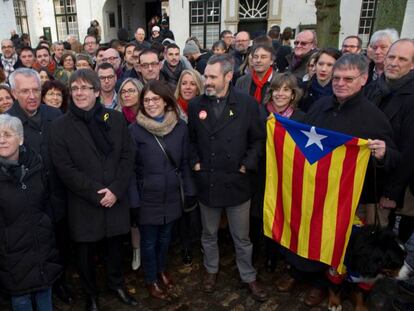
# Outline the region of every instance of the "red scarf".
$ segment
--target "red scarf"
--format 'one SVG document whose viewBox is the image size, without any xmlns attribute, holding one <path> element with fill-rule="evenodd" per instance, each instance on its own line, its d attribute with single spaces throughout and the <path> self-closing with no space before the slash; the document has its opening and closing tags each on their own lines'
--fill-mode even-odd
<svg viewBox="0 0 414 311">
<path fill-rule="evenodd" d="M 272 67 L 269 67 L 269 68 L 264 76 L 262 80 L 260 80 L 255 71 L 253 71 L 252 76 L 253 83 L 256 85 L 256 88 L 255 92 L 254 97 L 260 105 L 262 98 L 262 90 L 265 84 L 268 80 L 273 71 Z"/>
<path fill-rule="evenodd" d="M 122 111 L 124 116 L 129 123 L 134 123 L 136 118 L 137 113 L 133 112 L 135 111 L 129 107 L 122 107 Z"/>
<path fill-rule="evenodd" d="M 185 113 L 187 116 L 188 114 L 188 101 L 184 100 L 181 96 L 179 96 L 177 101 L 180 106 Z"/>
</svg>

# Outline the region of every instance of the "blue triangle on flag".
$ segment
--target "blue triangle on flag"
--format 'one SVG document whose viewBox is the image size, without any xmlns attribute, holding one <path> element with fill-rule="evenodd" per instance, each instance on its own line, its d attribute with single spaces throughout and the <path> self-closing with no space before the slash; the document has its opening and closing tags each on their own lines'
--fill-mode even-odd
<svg viewBox="0 0 414 311">
<path fill-rule="evenodd" d="M 290 135 L 307 160 L 312 164 L 316 162 L 331 152 L 338 147 L 353 139 L 353 137 L 348 135 L 333 131 L 324 129 L 301 123 L 274 114 L 276 119 L 286 130 Z"/>
</svg>

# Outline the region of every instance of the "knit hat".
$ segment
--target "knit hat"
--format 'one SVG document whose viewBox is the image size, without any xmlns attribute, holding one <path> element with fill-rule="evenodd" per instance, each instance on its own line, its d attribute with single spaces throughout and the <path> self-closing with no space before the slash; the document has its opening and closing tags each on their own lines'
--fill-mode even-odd
<svg viewBox="0 0 414 311">
<path fill-rule="evenodd" d="M 193 41 L 191 40 L 186 43 L 183 51 L 183 55 L 191 55 L 195 54 L 200 53 L 200 50 L 196 43 Z"/>
<path fill-rule="evenodd" d="M 158 26 L 153 26 L 151 32 L 158 31 L 156 32 L 160 32 L 160 27 Z"/>
</svg>

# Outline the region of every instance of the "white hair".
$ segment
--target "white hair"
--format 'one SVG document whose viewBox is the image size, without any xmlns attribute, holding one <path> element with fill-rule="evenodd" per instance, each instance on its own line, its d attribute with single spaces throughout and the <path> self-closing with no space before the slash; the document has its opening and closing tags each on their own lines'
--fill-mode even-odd
<svg viewBox="0 0 414 311">
<path fill-rule="evenodd" d="M 399 39 L 399 35 L 396 29 L 391 28 L 387 28 L 385 29 L 379 30 L 377 31 L 371 36 L 370 43 L 371 46 L 375 44 L 377 41 L 381 40 L 386 39 L 390 40 L 391 44 L 398 40 Z"/>
<path fill-rule="evenodd" d="M 0 129 L 9 129 L 18 135 L 20 139 L 24 139 L 24 132 L 22 123 L 20 119 L 16 117 L 6 114 L 1 114 L 0 117 Z"/>
<path fill-rule="evenodd" d="M 11 88 L 13 91 L 16 87 L 16 82 L 15 80 L 17 75 L 22 75 L 26 77 L 33 77 L 36 79 L 39 86 L 40 87 L 41 86 L 41 82 L 40 77 L 38 72 L 33 69 L 29 68 L 18 68 L 10 74 L 9 79 L 9 83 L 11 87 Z"/>
</svg>

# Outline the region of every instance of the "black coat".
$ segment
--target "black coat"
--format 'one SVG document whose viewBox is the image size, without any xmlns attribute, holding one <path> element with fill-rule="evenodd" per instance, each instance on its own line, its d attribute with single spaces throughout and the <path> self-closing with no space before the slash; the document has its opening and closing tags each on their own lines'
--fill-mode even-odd
<svg viewBox="0 0 414 311">
<path fill-rule="evenodd" d="M 46 213 L 48 202 L 47 184 L 44 177 L 45 173 L 40 156 L 31 151 L 21 151 L 19 159 L 20 165 L 14 173 L 5 172 L 5 166 L 0 163 L 0 289 L 11 295 L 20 295 L 50 287 L 59 276 L 61 272 L 61 267 L 58 263 L 58 254 L 54 244 L 53 224 L 51 219 Z M 20 182 L 22 164 L 26 168 L 25 175 Z"/>
<path fill-rule="evenodd" d="M 393 129 L 393 137 L 398 149 L 401 153 L 401 161 L 398 167 L 392 173 L 389 177 L 384 190 L 384 196 L 389 197 L 397 201 L 401 201 L 406 187 L 409 183 L 411 190 L 414 194 L 414 99 L 414 70 L 398 81 L 399 85 L 391 89 L 385 82 L 383 76 L 366 87 L 364 91 L 367 97 L 382 110 L 390 122 Z"/>
<path fill-rule="evenodd" d="M 224 207 L 235 206 L 247 201 L 251 198 L 251 190 L 249 172 L 257 169 L 258 161 L 261 154 L 265 138 L 264 124 L 260 121 L 258 105 L 253 98 L 237 90 L 231 86 L 226 106 L 218 121 L 214 122 L 213 114 L 208 97 L 204 95 L 197 97 L 190 102 L 188 119 L 191 149 L 191 163 L 192 167 L 199 162 L 201 166 L 201 170 L 194 173 L 199 193 L 199 198 L 202 203 L 211 207 Z M 248 173 L 244 174 L 238 171 L 243 164 L 246 168 Z"/>
<path fill-rule="evenodd" d="M 108 134 L 113 143 L 113 151 L 106 157 L 98 150 L 85 123 L 70 111 L 55 121 L 52 126 L 50 145 L 53 164 L 67 189 L 69 230 L 73 240 L 81 242 L 92 242 L 97 241 L 105 237 L 109 237 L 127 233 L 129 229 L 129 206 L 127 191 L 130 177 L 133 169 L 134 151 L 131 139 L 123 116 L 120 112 L 104 108 L 109 115 L 107 122 L 110 129 Z M 100 205 L 100 200 L 104 197 L 96 191 L 108 187 L 117 197 L 117 201 L 112 208 L 105 208 Z"/>
<path fill-rule="evenodd" d="M 385 115 L 363 95 L 362 91 L 341 105 L 339 104 L 334 96 L 324 97 L 314 103 L 305 118 L 304 123 L 327 129 L 336 131 L 364 139 L 379 139 L 385 141 L 387 150 L 384 158 L 380 164 L 380 168 L 377 172 L 377 194 L 380 194 L 385 181 L 386 172 L 392 170 L 397 166 L 400 159 L 400 155 L 392 139 L 393 135 L 391 126 Z M 373 183 L 374 175 L 371 160 L 367 170 L 363 192 L 361 200 L 365 203 L 374 203 L 374 192 Z"/>
<path fill-rule="evenodd" d="M 57 175 L 54 169 L 50 158 L 49 143 L 50 128 L 53 121 L 63 114 L 61 110 L 44 104 L 40 105 L 37 113 L 40 113 L 40 123 L 38 124 L 32 121 L 23 110 L 20 106 L 18 102 L 15 102 L 12 108 L 7 113 L 20 119 L 22 122 L 24 130 L 24 144 L 41 155 L 47 173 L 49 186 L 51 190 L 51 214 L 55 223 L 66 217 L 66 195 L 63 183 Z"/>
<path fill-rule="evenodd" d="M 135 173 L 136 179 L 130 184 L 130 200 L 132 207 L 139 207 L 139 224 L 148 225 L 160 225 L 169 223 L 179 218 L 182 210 L 179 180 L 174 167 L 166 157 L 152 134 L 139 124 L 135 123 L 129 127 L 131 135 L 136 147 Z M 186 196 L 196 196 L 196 188 L 191 175 L 191 170 L 188 162 L 189 148 L 188 130 L 184 121 L 180 120 L 171 132 L 161 138 L 164 142 L 169 153 L 174 159 L 180 170 L 184 187 L 184 192 Z"/>
</svg>

